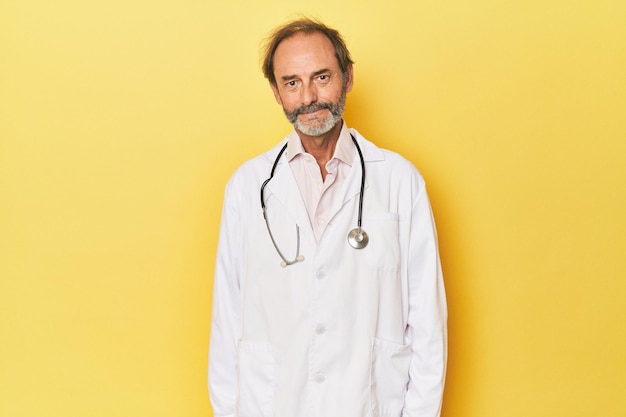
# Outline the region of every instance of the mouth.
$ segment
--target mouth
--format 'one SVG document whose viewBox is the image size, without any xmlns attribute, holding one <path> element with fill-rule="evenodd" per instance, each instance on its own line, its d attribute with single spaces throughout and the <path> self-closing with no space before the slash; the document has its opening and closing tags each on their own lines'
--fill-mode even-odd
<svg viewBox="0 0 626 417">
<path fill-rule="evenodd" d="M 300 116 L 308 120 L 314 120 L 320 118 L 324 113 L 327 109 L 322 108 L 324 109 L 320 109 L 309 112 L 306 112 L 300 113 Z"/>
<path fill-rule="evenodd" d="M 333 114 L 332 106 L 327 103 L 316 102 L 308 106 L 302 106 L 291 111 L 288 111 L 283 108 L 288 120 L 293 124 L 298 120 L 302 123 L 314 122 L 326 119 Z"/>
</svg>

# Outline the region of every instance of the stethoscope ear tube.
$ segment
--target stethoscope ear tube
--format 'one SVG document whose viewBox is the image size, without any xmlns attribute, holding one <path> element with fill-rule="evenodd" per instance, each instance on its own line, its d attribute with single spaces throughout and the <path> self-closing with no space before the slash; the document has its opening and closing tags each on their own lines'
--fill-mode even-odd
<svg viewBox="0 0 626 417">
<path fill-rule="evenodd" d="M 297 244 L 296 251 L 296 255 L 294 259 L 290 261 L 285 257 L 278 247 L 268 222 L 265 204 L 264 194 L 264 190 L 266 186 L 273 177 L 275 170 L 282 155 L 287 148 L 287 144 L 285 144 L 280 151 L 274 162 L 269 178 L 264 181 L 260 189 L 260 196 L 263 215 L 267 230 L 273 245 L 278 254 L 281 259 L 281 266 L 284 267 L 295 264 L 295 263 L 304 261 L 304 256 L 300 255 L 299 251 L 300 247 L 300 237 L 299 228 L 297 224 L 296 225 Z"/>
<path fill-rule="evenodd" d="M 355 137 L 351 134 L 354 145 L 355 144 L 360 160 L 362 173 L 361 178 L 357 223 L 357 228 L 350 231 L 348 235 L 348 241 L 351 246 L 356 249 L 361 249 L 367 246 L 369 238 L 366 232 L 362 230 L 362 216 L 363 200 L 365 184 L 365 164 L 363 155 Z"/>
<path fill-rule="evenodd" d="M 273 177 L 274 175 L 275 170 L 282 155 L 285 151 L 287 147 L 287 142 L 281 149 L 278 154 L 273 164 L 273 166 L 271 170 L 270 177 L 263 182 L 260 191 L 261 206 L 263 210 L 264 216 L 265 218 L 265 209 L 264 190 L 266 186 Z"/>
</svg>

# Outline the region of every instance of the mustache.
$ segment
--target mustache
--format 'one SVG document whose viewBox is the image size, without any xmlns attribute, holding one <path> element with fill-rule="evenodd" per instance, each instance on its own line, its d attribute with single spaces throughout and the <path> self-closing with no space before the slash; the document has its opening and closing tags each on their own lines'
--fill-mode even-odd
<svg viewBox="0 0 626 417">
<path fill-rule="evenodd" d="M 316 102 L 309 105 L 299 107 L 289 112 L 286 111 L 285 113 L 288 119 L 291 123 L 295 122 L 298 116 L 302 114 L 312 113 L 313 112 L 324 109 L 328 109 L 332 114 L 334 107 L 332 104 L 323 102 Z"/>
<path fill-rule="evenodd" d="M 321 102 L 317 102 L 309 105 L 300 107 L 294 110 L 294 112 L 297 115 L 315 112 L 316 111 L 324 109 L 332 110 L 332 105 L 328 103 Z"/>
</svg>

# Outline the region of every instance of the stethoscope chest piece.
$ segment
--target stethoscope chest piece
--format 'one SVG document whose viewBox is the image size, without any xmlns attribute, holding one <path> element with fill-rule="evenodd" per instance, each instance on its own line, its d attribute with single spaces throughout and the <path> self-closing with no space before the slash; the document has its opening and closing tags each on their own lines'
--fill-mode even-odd
<svg viewBox="0 0 626 417">
<path fill-rule="evenodd" d="M 352 229 L 349 233 L 347 239 L 350 245 L 351 246 L 356 249 L 361 249 L 367 246 L 369 239 L 367 233 L 359 227 L 358 228 Z"/>
</svg>

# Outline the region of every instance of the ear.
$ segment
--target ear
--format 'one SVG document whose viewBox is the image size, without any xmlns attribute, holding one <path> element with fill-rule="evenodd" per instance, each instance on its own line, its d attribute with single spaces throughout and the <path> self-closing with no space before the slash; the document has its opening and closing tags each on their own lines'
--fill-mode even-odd
<svg viewBox="0 0 626 417">
<path fill-rule="evenodd" d="M 278 104 L 282 106 L 282 100 L 280 96 L 280 94 L 277 87 L 274 83 L 270 82 L 270 86 L 273 92 L 275 98 Z"/>
<path fill-rule="evenodd" d="M 354 81 L 353 74 L 353 66 L 354 65 L 350 64 L 347 70 L 347 76 L 346 85 L 345 89 L 346 93 L 351 91 L 353 86 L 353 79 Z"/>
</svg>

